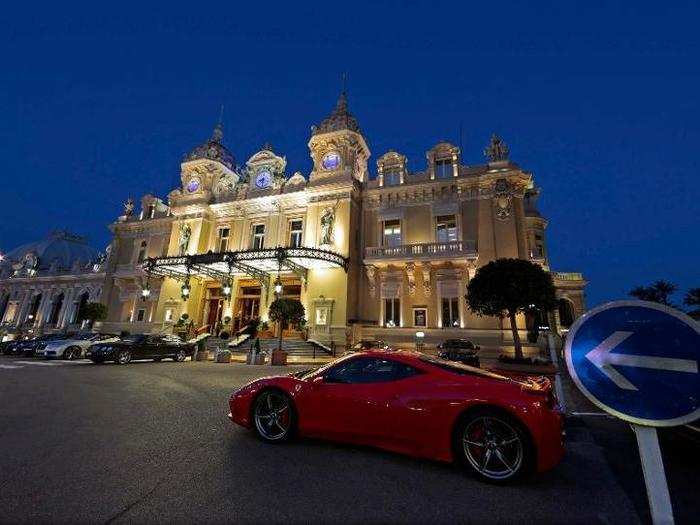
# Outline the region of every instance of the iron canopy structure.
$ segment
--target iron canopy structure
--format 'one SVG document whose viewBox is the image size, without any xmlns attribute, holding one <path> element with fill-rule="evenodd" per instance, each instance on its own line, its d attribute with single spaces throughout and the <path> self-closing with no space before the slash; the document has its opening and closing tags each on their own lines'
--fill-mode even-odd
<svg viewBox="0 0 700 525">
<path fill-rule="evenodd" d="M 301 247 L 297 248 L 279 247 L 268 249 L 236 251 L 153 258 L 148 258 L 144 263 L 143 268 L 148 277 L 169 277 L 184 283 L 189 283 L 190 278 L 210 278 L 229 284 L 234 276 L 246 275 L 256 280 L 267 290 L 270 285 L 270 275 L 286 271 L 294 273 L 306 284 L 308 269 L 321 269 L 342 268 L 346 273 L 348 269 L 348 259 L 339 254 L 327 250 Z"/>
</svg>

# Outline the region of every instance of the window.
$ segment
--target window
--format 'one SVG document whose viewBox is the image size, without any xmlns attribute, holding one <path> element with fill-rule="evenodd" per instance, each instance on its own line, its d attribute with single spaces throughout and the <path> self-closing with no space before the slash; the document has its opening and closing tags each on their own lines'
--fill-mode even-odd
<svg viewBox="0 0 700 525">
<path fill-rule="evenodd" d="M 383 184 L 386 186 L 391 186 L 400 184 L 400 168 L 393 168 L 387 170 L 383 172 Z"/>
<path fill-rule="evenodd" d="M 289 246 L 293 248 L 297 248 L 302 246 L 303 228 L 303 221 L 300 219 L 297 219 L 290 221 L 289 225 L 290 233 L 290 237 Z"/>
<path fill-rule="evenodd" d="M 451 159 L 445 159 L 441 160 L 435 160 L 435 177 L 438 179 L 442 179 L 451 178 L 453 175 L 453 167 Z"/>
<path fill-rule="evenodd" d="M 137 263 L 141 263 L 145 260 L 147 251 L 147 241 L 143 240 L 145 241 L 141 241 L 137 257 Z"/>
<path fill-rule="evenodd" d="M 383 246 L 393 247 L 401 245 L 401 227 L 400 220 L 396 219 L 394 220 L 390 220 L 384 221 L 383 226 Z"/>
<path fill-rule="evenodd" d="M 148 207 L 147 217 L 152 219 L 153 217 L 154 219 L 155 215 L 156 208 L 155 204 L 150 204 Z"/>
<path fill-rule="evenodd" d="M 396 298 L 385 299 L 385 309 L 384 316 L 385 326 L 391 327 L 400 326 L 400 299 Z"/>
<path fill-rule="evenodd" d="M 453 327 L 459 327 L 460 325 L 458 298 L 442 298 L 442 327 L 446 328 Z"/>
<path fill-rule="evenodd" d="M 258 224 L 253 226 L 253 231 L 252 248 L 258 250 L 264 248 L 265 228 L 265 224 Z"/>
<path fill-rule="evenodd" d="M 143 322 L 145 318 L 145 316 L 146 310 L 143 308 L 137 310 L 136 321 L 139 322 Z"/>
<path fill-rule="evenodd" d="M 534 239 L 535 237 L 535 244 L 533 253 L 533 257 L 538 258 L 544 258 L 544 249 L 543 238 L 542 234 L 535 234 Z"/>
<path fill-rule="evenodd" d="M 457 237 L 457 227 L 455 215 L 447 215 L 445 216 L 440 216 L 436 217 L 436 242 L 449 242 L 458 240 Z"/>
<path fill-rule="evenodd" d="M 358 384 L 395 381 L 416 375 L 420 373 L 417 369 L 403 363 L 389 359 L 360 357 L 345 361 L 327 371 L 324 376 L 324 380 L 329 383 L 341 383 Z"/>
<path fill-rule="evenodd" d="M 414 327 L 427 327 L 427 308 L 413 308 L 413 323 Z"/>
<path fill-rule="evenodd" d="M 173 310 L 172 308 L 167 308 L 165 309 L 164 320 L 166 322 L 172 322 L 173 320 L 174 315 Z"/>
<path fill-rule="evenodd" d="M 229 228 L 219 228 L 218 233 L 217 245 L 216 247 L 218 252 L 226 252 L 228 249 L 230 230 Z"/>
</svg>

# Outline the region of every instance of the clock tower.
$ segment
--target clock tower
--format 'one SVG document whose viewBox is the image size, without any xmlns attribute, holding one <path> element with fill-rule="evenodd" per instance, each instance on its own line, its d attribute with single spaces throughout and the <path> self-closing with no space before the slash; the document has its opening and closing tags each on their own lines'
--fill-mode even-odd
<svg viewBox="0 0 700 525">
<path fill-rule="evenodd" d="M 343 90 L 332 113 L 317 126 L 312 126 L 312 136 L 308 144 L 314 165 L 310 177 L 310 184 L 323 184 L 328 179 L 355 179 L 365 183 L 368 179 L 367 162 L 370 155 L 370 151 L 362 134 L 356 118 L 349 113 L 346 94 Z"/>
</svg>

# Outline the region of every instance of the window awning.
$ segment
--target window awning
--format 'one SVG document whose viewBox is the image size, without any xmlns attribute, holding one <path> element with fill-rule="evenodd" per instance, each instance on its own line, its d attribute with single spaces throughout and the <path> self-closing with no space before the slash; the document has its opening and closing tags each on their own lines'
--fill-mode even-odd
<svg viewBox="0 0 700 525">
<path fill-rule="evenodd" d="M 348 259 L 339 254 L 327 250 L 311 248 L 279 248 L 198 254 L 192 255 L 150 258 L 144 262 L 144 270 L 148 276 L 164 276 L 185 282 L 191 277 L 210 277 L 224 282 L 238 275 L 247 275 L 256 279 L 264 286 L 269 287 L 270 274 L 275 274 L 281 271 L 290 271 L 298 275 L 305 281 L 309 269 L 340 268 L 347 272 L 348 266 Z"/>
</svg>

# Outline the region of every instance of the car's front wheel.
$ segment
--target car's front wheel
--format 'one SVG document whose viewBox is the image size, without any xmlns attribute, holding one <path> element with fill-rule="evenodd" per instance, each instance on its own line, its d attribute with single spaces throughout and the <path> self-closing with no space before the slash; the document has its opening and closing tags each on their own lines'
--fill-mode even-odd
<svg viewBox="0 0 700 525">
<path fill-rule="evenodd" d="M 494 483 L 506 483 L 516 480 L 530 471 L 534 462 L 535 454 L 529 437 L 521 424 L 512 417 L 497 410 L 481 409 L 467 414 L 458 424 L 455 434 L 455 452 L 463 464 L 482 480 Z"/>
<path fill-rule="evenodd" d="M 185 349 L 181 349 L 175 354 L 174 361 L 179 362 L 184 362 L 186 358 L 187 355 Z"/>
<path fill-rule="evenodd" d="M 65 349 L 63 354 L 63 358 L 67 360 L 71 360 L 80 358 L 81 351 L 79 347 L 73 346 L 72 346 Z"/>
<path fill-rule="evenodd" d="M 291 398 L 279 390 L 264 390 L 255 400 L 253 410 L 253 419 L 256 432 L 263 441 L 274 443 L 285 441 L 289 439 L 292 435 L 295 423 L 295 415 L 294 408 Z"/>
<path fill-rule="evenodd" d="M 128 350 L 121 350 L 118 354 L 116 359 L 116 363 L 120 365 L 124 365 L 129 363 L 131 360 L 131 352 Z"/>
</svg>

